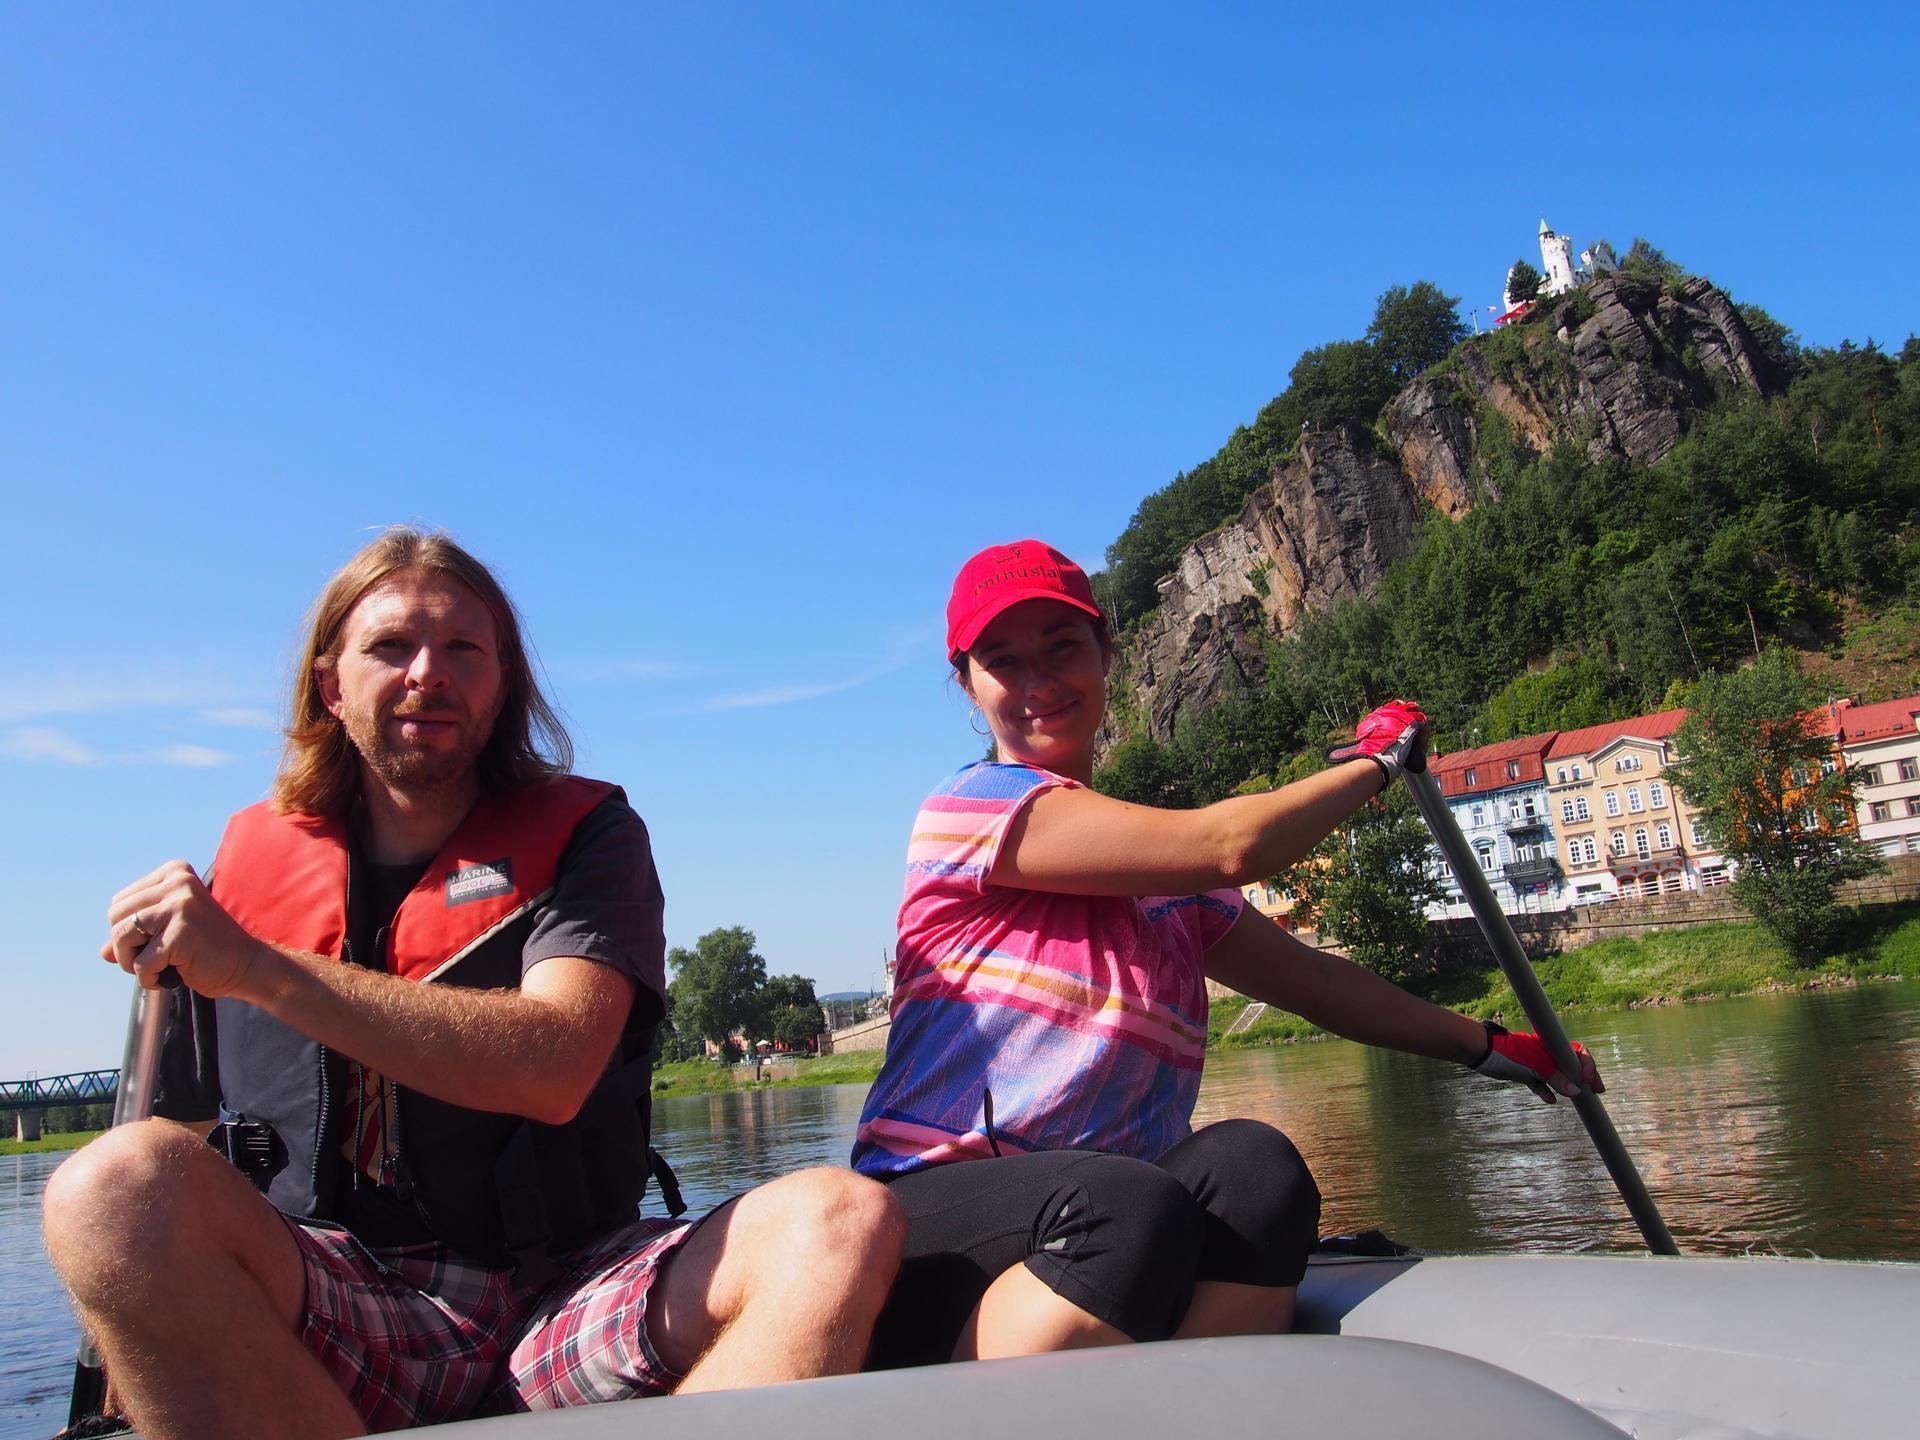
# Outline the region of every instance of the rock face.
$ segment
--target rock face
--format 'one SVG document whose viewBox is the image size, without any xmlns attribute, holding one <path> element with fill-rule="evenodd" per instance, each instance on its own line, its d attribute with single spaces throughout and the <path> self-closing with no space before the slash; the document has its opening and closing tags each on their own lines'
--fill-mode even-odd
<svg viewBox="0 0 1920 1440">
<path fill-rule="evenodd" d="M 1251 497 L 1238 519 L 1197 540 L 1182 553 L 1177 570 L 1160 582 L 1161 604 L 1143 623 L 1124 657 L 1124 684 L 1155 739 L 1169 739 L 1182 716 L 1207 708 L 1224 694 L 1263 682 L 1266 668 L 1265 638 L 1288 634 L 1304 610 L 1328 610 L 1340 599 L 1370 593 L 1389 563 L 1411 549 L 1417 514 L 1413 495 L 1394 461 L 1376 454 L 1370 436 L 1356 427 L 1344 426 L 1303 436 L 1294 458 Z"/>
<path fill-rule="evenodd" d="M 1616 453 L 1650 465 L 1665 456 L 1684 434 L 1693 413 L 1711 402 L 1720 386 L 1771 394 L 1783 383 L 1729 299 L 1703 279 L 1691 279 L 1671 295 L 1651 280 L 1614 274 L 1554 302 L 1550 315 L 1483 343 L 1464 344 L 1454 365 L 1415 380 L 1388 407 L 1384 418 L 1411 484 L 1422 497 L 1449 516 L 1461 513 L 1475 498 L 1470 464 L 1488 414 L 1498 414 L 1519 446 L 1538 455 L 1563 436 L 1581 440 L 1590 460 Z"/>
<path fill-rule="evenodd" d="M 1174 571 L 1159 582 L 1160 604 L 1129 640 L 1115 669 L 1117 697 L 1138 714 L 1155 740 L 1169 740 L 1180 720 L 1265 677 L 1268 640 L 1289 635 L 1304 610 L 1327 610 L 1342 598 L 1370 595 L 1390 562 L 1410 552 L 1421 503 L 1454 518 L 1498 491 L 1474 465 L 1495 415 L 1518 450 L 1540 455 L 1563 436 L 1581 442 L 1591 460 L 1615 453 L 1650 465 L 1666 455 L 1721 386 L 1772 394 L 1783 382 L 1728 298 L 1704 280 L 1692 279 L 1671 292 L 1650 280 L 1613 273 L 1554 301 L 1548 314 L 1511 331 L 1464 343 L 1449 363 L 1415 380 L 1392 401 L 1383 416 L 1398 457 L 1379 455 L 1368 432 L 1349 426 L 1303 436 L 1294 457 L 1251 497 L 1239 517 L 1186 547 Z M 1100 758 L 1118 737 L 1104 735 Z"/>
</svg>

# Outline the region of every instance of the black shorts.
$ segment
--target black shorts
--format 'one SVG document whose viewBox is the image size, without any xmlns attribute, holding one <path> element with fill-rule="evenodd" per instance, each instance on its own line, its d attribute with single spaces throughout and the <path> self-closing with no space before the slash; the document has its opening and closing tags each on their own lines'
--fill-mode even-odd
<svg viewBox="0 0 1920 1440">
<path fill-rule="evenodd" d="M 1167 1338 L 1178 1328 L 1199 1280 L 1282 1287 L 1298 1284 L 1317 1233 L 1321 1197 L 1306 1164 L 1286 1135 L 1260 1121 L 1234 1120 L 1207 1126 L 1152 1163 L 1100 1152 L 1050 1152 L 944 1164 L 913 1171 L 888 1183 L 909 1218 L 905 1259 L 876 1330 L 870 1364 L 876 1369 L 949 1360 L 966 1321 L 995 1277 L 1020 1262 L 1063 1298 L 1138 1341 Z"/>
</svg>

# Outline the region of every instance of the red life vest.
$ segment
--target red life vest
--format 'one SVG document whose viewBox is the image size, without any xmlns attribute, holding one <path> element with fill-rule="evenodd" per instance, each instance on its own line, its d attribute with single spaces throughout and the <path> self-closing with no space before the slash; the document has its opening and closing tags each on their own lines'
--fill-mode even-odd
<svg viewBox="0 0 1920 1440">
<path fill-rule="evenodd" d="M 535 789 L 480 799 L 444 844 L 393 918 L 384 969 L 415 981 L 433 980 L 497 928 L 543 898 L 552 885 L 562 853 L 577 824 L 615 789 L 605 782 L 568 776 Z M 347 928 L 348 842 L 345 820 L 276 813 L 265 801 L 233 815 L 217 853 L 211 883 L 212 894 L 251 936 L 274 944 L 340 959 Z"/>
<path fill-rule="evenodd" d="M 573 1121 L 554 1127 L 509 1114 L 468 1109 L 395 1085 L 395 1187 L 441 1241 L 472 1257 L 539 1264 L 635 1218 L 650 1172 L 648 1070 L 654 1027 L 636 1006 L 608 1070 Z M 411 981 L 487 989 L 519 986 L 522 949 L 577 826 L 598 806 L 621 792 L 604 782 L 566 776 L 523 791 L 482 798 L 436 854 L 393 918 L 380 966 Z M 342 1058 L 265 1012 L 237 1000 L 200 1001 L 210 1011 L 227 1150 L 284 1214 L 330 1220 L 341 1174 L 336 1110 L 341 1104 Z M 304 815 L 283 815 L 260 803 L 231 818 L 209 882 L 213 895 L 251 935 L 279 946 L 345 959 L 351 855 L 345 822 Z M 670 1209 L 683 1208 L 665 1170 L 661 1171 Z"/>
</svg>

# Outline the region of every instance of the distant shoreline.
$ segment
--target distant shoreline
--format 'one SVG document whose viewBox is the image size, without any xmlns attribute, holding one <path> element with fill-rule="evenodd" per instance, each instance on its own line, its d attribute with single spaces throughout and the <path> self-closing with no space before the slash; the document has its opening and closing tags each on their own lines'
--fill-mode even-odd
<svg viewBox="0 0 1920 1440">
<path fill-rule="evenodd" d="M 0 1156 L 73 1150 L 79 1148 L 104 1131 L 95 1130 L 80 1132 L 46 1132 L 39 1140 L 24 1142 L 9 1138 L 0 1138 Z"/>
</svg>

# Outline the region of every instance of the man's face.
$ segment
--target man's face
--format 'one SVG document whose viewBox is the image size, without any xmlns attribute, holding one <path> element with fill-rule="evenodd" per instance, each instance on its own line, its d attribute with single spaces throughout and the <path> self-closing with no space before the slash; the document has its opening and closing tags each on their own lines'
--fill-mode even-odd
<svg viewBox="0 0 1920 1440">
<path fill-rule="evenodd" d="M 365 764 L 390 789 L 404 793 L 425 793 L 465 783 L 487 742 L 504 697 L 505 683 L 493 614 L 471 590 L 443 571 L 416 568 L 395 572 L 364 594 L 346 618 L 336 665 L 316 670 L 323 703 L 342 723 Z"/>
</svg>

